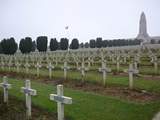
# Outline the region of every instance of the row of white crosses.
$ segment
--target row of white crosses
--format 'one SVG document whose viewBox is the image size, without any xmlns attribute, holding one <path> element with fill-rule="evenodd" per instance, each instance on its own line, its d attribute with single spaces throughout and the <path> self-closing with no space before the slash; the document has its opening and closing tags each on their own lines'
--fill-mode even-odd
<svg viewBox="0 0 160 120">
<path fill-rule="evenodd" d="M 57 94 L 50 94 L 50 100 L 55 101 L 57 102 L 57 106 L 58 120 L 64 120 L 64 104 L 72 104 L 72 98 L 70 97 L 63 96 L 63 85 L 57 85 Z M 32 115 L 31 102 L 32 104 L 31 96 L 35 96 L 37 95 L 37 91 L 36 90 L 31 88 L 31 84 L 30 80 L 26 80 L 25 83 L 25 87 L 21 87 L 21 93 L 22 91 L 25 95 L 26 99 L 26 113 L 27 119 L 30 119 Z M 4 95 L 4 103 L 8 104 L 8 91 L 11 87 L 11 84 L 8 83 L 7 78 L 6 76 L 3 77 L 3 81 L 4 82 L 0 83 L 0 87 L 4 88 L 3 89 Z"/>
</svg>

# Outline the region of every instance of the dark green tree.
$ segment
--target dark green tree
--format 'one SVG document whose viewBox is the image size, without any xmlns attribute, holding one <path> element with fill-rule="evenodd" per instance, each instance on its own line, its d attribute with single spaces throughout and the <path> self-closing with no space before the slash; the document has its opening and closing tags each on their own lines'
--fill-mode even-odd
<svg viewBox="0 0 160 120">
<path fill-rule="evenodd" d="M 87 41 L 84 46 L 85 48 L 89 48 L 89 43 Z"/>
<path fill-rule="evenodd" d="M 1 44 L 1 41 L 0 43 L 0 54 L 4 53 L 3 52 Z"/>
<path fill-rule="evenodd" d="M 70 45 L 70 49 L 78 49 L 79 47 L 79 42 L 77 38 L 74 38 L 71 43 Z"/>
<path fill-rule="evenodd" d="M 82 43 L 84 42 L 80 43 L 79 48 L 84 48 L 84 43 Z"/>
<path fill-rule="evenodd" d="M 5 39 L 1 41 L 2 50 L 4 54 L 12 55 L 15 54 L 18 48 L 17 42 L 16 44 L 14 37 L 13 39 L 13 37 L 9 39 Z"/>
<path fill-rule="evenodd" d="M 56 51 L 57 50 L 59 46 L 58 45 L 58 40 L 57 42 L 56 38 L 54 38 L 50 40 L 50 50 L 52 51 Z"/>
<path fill-rule="evenodd" d="M 39 37 L 38 36 L 36 41 L 37 45 L 37 48 L 39 52 L 46 52 L 47 50 L 47 46 L 48 40 L 47 36 L 40 36 Z"/>
<path fill-rule="evenodd" d="M 60 49 L 63 50 L 68 50 L 68 44 L 69 40 L 66 38 L 61 38 L 60 43 Z"/>
<path fill-rule="evenodd" d="M 96 41 L 92 39 L 91 41 L 90 39 L 90 48 L 95 48 L 96 46 Z"/>
<path fill-rule="evenodd" d="M 30 53 L 32 50 L 32 39 L 29 37 L 24 38 L 26 39 L 21 39 L 19 46 L 20 51 L 25 54 Z"/>
<path fill-rule="evenodd" d="M 102 46 L 102 39 L 103 38 L 100 37 L 96 38 L 96 46 L 97 48 L 101 48 Z"/>
</svg>

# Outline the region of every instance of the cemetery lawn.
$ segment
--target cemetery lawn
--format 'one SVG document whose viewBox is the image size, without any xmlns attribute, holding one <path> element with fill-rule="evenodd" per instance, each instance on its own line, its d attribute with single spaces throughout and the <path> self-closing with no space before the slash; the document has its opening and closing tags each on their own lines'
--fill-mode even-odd
<svg viewBox="0 0 160 120">
<path fill-rule="evenodd" d="M 64 96 L 68 96 L 73 98 L 73 104 L 71 105 L 65 105 L 65 117 L 70 120 L 151 120 L 155 114 L 159 111 L 160 111 L 160 101 L 151 102 L 143 103 L 131 102 L 127 100 L 122 100 L 114 97 L 106 96 L 101 95 L 88 92 L 84 92 L 79 90 L 75 90 L 67 88 L 66 89 L 64 85 Z M 32 97 L 32 101 L 34 105 L 42 108 L 47 111 L 51 112 L 56 113 L 57 109 L 57 107 L 56 102 L 50 101 L 49 98 L 49 94 L 54 93 L 56 93 L 56 87 L 51 84 L 45 84 L 33 81 L 32 82 L 32 88 L 37 90 L 38 96 Z M 20 92 L 20 87 L 24 86 L 24 82 L 25 81 L 16 79 L 8 78 L 9 83 L 13 84 L 12 85 L 12 89 L 8 91 L 11 96 L 15 96 L 16 98 L 21 100 L 25 100 L 25 98 L 24 94 Z M 0 82 L 2 82 L 1 78 Z"/>
</svg>

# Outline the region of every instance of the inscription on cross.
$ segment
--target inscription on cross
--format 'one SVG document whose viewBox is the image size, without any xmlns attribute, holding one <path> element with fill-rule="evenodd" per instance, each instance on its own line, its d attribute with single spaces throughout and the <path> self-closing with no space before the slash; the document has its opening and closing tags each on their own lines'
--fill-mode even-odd
<svg viewBox="0 0 160 120">
<path fill-rule="evenodd" d="M 11 84 L 8 84 L 7 77 L 5 75 L 3 78 L 3 83 L 0 83 L 0 87 L 3 87 L 4 97 L 4 103 L 7 103 L 8 105 L 8 91 L 11 87 Z"/>
<path fill-rule="evenodd" d="M 72 104 L 72 98 L 64 96 L 63 95 L 63 85 L 57 85 L 57 94 L 50 94 L 50 100 L 58 102 L 57 103 L 57 108 L 58 116 L 58 120 L 64 120 L 64 104 Z"/>
<path fill-rule="evenodd" d="M 30 80 L 26 80 L 25 83 L 25 87 L 21 87 L 21 91 L 25 94 L 26 98 L 26 109 L 27 107 L 26 114 L 29 119 L 31 116 L 31 96 L 33 96 L 37 95 L 37 91 L 33 89 L 31 89 L 31 85 Z"/>
</svg>

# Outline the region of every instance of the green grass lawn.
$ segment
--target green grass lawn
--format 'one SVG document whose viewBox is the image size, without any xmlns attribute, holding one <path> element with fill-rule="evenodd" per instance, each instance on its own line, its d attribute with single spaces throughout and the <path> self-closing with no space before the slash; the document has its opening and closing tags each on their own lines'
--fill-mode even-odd
<svg viewBox="0 0 160 120">
<path fill-rule="evenodd" d="M 92 93 L 79 91 L 80 90 L 74 90 L 66 88 L 65 87 L 64 92 L 65 95 L 73 98 L 73 104 L 71 105 L 65 105 L 65 116 L 71 120 L 151 120 L 155 113 L 156 114 L 160 109 L 160 102 L 154 102 L 141 104 L 139 103 L 122 100 L 112 97 L 108 96 L 104 96 Z M 37 97 L 33 97 L 33 104 L 41 107 L 51 112 L 56 112 L 57 110 L 56 106 L 56 102 L 52 101 L 49 100 L 49 94 L 54 93 L 56 93 L 56 87 L 54 86 L 36 82 L 32 82 L 32 88 L 36 89 L 38 93 Z M 19 99 L 20 99 L 24 100 L 25 98 L 24 94 L 20 92 L 20 88 L 25 85 L 23 80 L 12 79 L 10 78 L 8 82 L 12 84 L 12 88 L 9 92 L 10 95 L 15 96 Z M 3 79 L 0 79 L 1 83 Z"/>
</svg>

